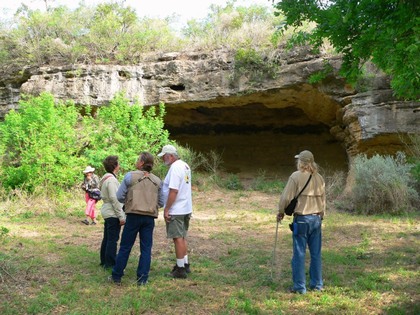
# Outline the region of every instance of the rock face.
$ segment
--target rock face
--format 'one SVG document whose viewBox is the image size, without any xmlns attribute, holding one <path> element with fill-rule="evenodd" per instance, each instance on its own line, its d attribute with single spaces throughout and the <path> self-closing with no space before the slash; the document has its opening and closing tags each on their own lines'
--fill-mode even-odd
<svg viewBox="0 0 420 315">
<path fill-rule="evenodd" d="M 126 66 L 98 65 L 76 65 L 30 69 L 15 78 L 5 78 L 0 85 L 0 115 L 4 116 L 7 111 L 16 107 L 21 93 L 36 95 L 43 91 L 51 92 L 57 99 L 72 100 L 77 104 L 106 105 L 117 92 L 123 92 L 127 98 L 145 105 L 154 105 L 164 101 L 167 111 L 165 122 L 172 135 L 193 134 L 259 133 L 270 132 L 279 134 L 328 133 L 343 146 L 349 158 L 359 153 L 392 153 L 403 148 L 399 136 L 411 133 L 420 133 L 420 102 L 402 102 L 394 99 L 386 77 L 378 73 L 373 76 L 365 87 L 366 92 L 361 93 L 350 87 L 337 73 L 341 63 L 340 58 L 309 54 L 308 50 L 302 49 L 288 53 L 281 51 L 277 53 L 275 75 L 270 77 L 259 74 L 258 78 L 252 73 L 235 76 L 234 58 L 229 52 L 221 51 L 210 53 L 173 53 L 150 59 L 139 65 Z M 309 84 L 307 79 L 323 70 L 327 63 L 331 69 L 319 83 Z"/>
</svg>

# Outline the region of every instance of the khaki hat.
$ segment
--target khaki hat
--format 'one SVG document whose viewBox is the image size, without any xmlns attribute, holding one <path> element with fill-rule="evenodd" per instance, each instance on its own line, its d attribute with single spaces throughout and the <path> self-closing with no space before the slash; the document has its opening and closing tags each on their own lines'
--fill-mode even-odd
<svg viewBox="0 0 420 315">
<path fill-rule="evenodd" d="M 83 172 L 84 173 L 86 173 L 84 174 L 88 173 L 92 172 L 92 174 L 95 170 L 96 169 L 90 166 L 87 166 Z"/>
<path fill-rule="evenodd" d="M 174 146 L 170 145 L 166 145 L 162 148 L 162 152 L 158 154 L 158 157 L 161 157 L 165 155 L 166 154 L 176 154 L 176 155 L 178 154 L 176 148 Z"/>
<path fill-rule="evenodd" d="M 308 150 L 304 150 L 297 155 L 295 155 L 295 157 L 303 162 L 308 162 L 306 163 L 313 162 L 314 162 L 314 158 L 313 154 L 309 151 Z"/>
</svg>

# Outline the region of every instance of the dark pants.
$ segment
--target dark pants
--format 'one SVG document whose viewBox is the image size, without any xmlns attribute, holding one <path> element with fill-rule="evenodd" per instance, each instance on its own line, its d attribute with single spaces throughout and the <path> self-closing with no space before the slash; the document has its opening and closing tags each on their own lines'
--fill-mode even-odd
<svg viewBox="0 0 420 315">
<path fill-rule="evenodd" d="M 117 241 L 118 243 L 121 228 L 119 219 L 113 217 L 105 219 L 104 231 L 100 254 L 101 264 L 104 268 L 111 268 L 115 265 L 117 250 Z"/>
<path fill-rule="evenodd" d="M 143 215 L 127 214 L 126 223 L 123 231 L 119 250 L 115 265 L 112 272 L 112 276 L 114 280 L 120 280 L 124 273 L 124 269 L 126 268 L 130 253 L 138 233 L 140 241 L 140 256 L 137 269 L 137 282 L 142 283 L 147 283 L 151 262 L 151 254 L 153 242 L 153 232 L 155 224 L 154 217 Z"/>
</svg>

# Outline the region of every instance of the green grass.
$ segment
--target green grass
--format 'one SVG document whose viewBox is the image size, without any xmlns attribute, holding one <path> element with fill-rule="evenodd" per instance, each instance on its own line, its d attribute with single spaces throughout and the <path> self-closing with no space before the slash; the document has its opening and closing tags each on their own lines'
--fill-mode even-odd
<svg viewBox="0 0 420 315">
<path fill-rule="evenodd" d="M 165 277 L 176 261 L 172 242 L 166 238 L 163 219 L 159 218 L 156 223 L 150 281 L 147 286 L 137 287 L 134 282 L 139 252 L 137 241 L 132 251 L 121 288 L 107 282 L 108 272 L 99 267 L 99 249 L 102 236 L 102 224 L 95 227 L 82 225 L 84 203 L 80 196 L 74 196 L 71 210 L 64 217 L 61 210 L 57 217 L 50 210 L 46 216 L 33 200 L 30 216 L 5 212 L 6 204 L 0 203 L 0 225 L 2 233 L 0 240 L 0 314 L 213 314 L 418 314 L 420 295 L 419 246 L 418 217 L 412 215 L 403 217 L 354 215 L 333 211 L 328 212 L 323 224 L 323 271 L 325 286 L 324 292 L 310 292 L 305 295 L 293 295 L 286 289 L 292 284 L 290 262 L 292 252 L 288 218 L 279 226 L 275 262 L 272 261 L 276 227 L 275 212 L 278 200 L 278 195 L 251 191 L 207 191 L 194 193 L 194 211 L 189 238 L 190 259 L 193 273 L 185 280 L 175 280 Z M 23 206 L 24 200 L 18 200 L 13 207 Z"/>
</svg>

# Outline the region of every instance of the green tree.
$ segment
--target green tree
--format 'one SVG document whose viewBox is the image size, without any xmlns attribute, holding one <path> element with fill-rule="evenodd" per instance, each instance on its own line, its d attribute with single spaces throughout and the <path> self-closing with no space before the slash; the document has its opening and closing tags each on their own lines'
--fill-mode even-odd
<svg viewBox="0 0 420 315">
<path fill-rule="evenodd" d="M 399 97 L 407 99 L 418 99 L 420 88 L 420 64 L 419 51 L 420 41 L 419 37 L 420 25 L 420 2 L 413 0 L 362 0 L 358 1 L 340 0 L 283 0 L 276 3 L 275 7 L 286 15 L 286 27 L 300 27 L 304 21 L 311 21 L 317 24 L 310 34 L 311 42 L 318 47 L 322 44 L 323 39 L 327 38 L 339 53 L 343 54 L 342 73 L 352 82 L 356 82 L 362 71 L 363 65 L 370 60 L 391 77 L 391 85 L 395 93 Z"/>
</svg>

